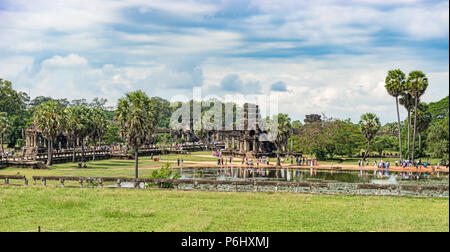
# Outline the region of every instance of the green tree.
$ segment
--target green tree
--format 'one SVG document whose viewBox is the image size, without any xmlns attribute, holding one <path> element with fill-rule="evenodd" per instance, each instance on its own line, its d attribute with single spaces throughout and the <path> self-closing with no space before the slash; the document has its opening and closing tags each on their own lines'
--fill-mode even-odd
<svg viewBox="0 0 450 252">
<path fill-rule="evenodd" d="M 301 128 L 303 125 L 300 120 L 296 120 L 292 122 L 292 128 L 295 129 L 301 129 Z"/>
<path fill-rule="evenodd" d="M 422 143 L 422 138 L 424 133 L 429 127 L 432 121 L 432 115 L 428 110 L 428 105 L 425 103 L 419 103 L 418 107 L 417 108 L 417 129 L 419 145 L 419 156 L 420 158 L 423 154 Z M 415 112 L 414 110 L 414 114 L 416 114 Z"/>
<path fill-rule="evenodd" d="M 105 114 L 102 109 L 97 108 L 94 108 L 90 109 L 91 113 L 90 112 L 91 120 L 90 137 L 91 137 L 94 147 L 98 142 L 98 147 L 102 146 L 101 145 L 101 140 L 102 138 L 105 134 L 107 130 L 108 124 L 107 119 Z M 93 160 L 95 160 L 95 150 L 94 148 L 93 156 Z"/>
<path fill-rule="evenodd" d="M 395 145 L 395 138 L 397 137 L 387 134 L 383 134 L 385 135 L 379 135 L 374 137 L 372 143 L 373 141 L 373 149 L 375 149 L 379 154 L 381 156 L 383 155 L 383 151 L 393 148 Z"/>
<path fill-rule="evenodd" d="M 365 160 L 370 150 L 370 144 L 371 140 L 375 137 L 377 132 L 381 129 L 381 124 L 378 117 L 375 114 L 371 113 L 366 113 L 361 116 L 361 119 L 359 123 L 363 136 L 366 138 L 367 142 L 367 148 L 364 154 L 364 158 L 363 159 Z"/>
<path fill-rule="evenodd" d="M 81 143 L 82 157 L 82 161 L 85 161 L 85 148 L 84 150 L 85 143 L 85 139 L 89 134 L 92 127 L 89 110 L 86 106 L 71 106 L 66 109 L 66 121 L 67 119 L 66 133 L 71 137 L 73 145 L 73 154 L 72 161 L 75 162 L 75 158 L 76 152 L 75 148 L 76 144 L 76 140 L 79 139 Z"/>
<path fill-rule="evenodd" d="M 8 130 L 10 127 L 10 122 L 8 118 L 8 116 L 6 112 L 0 112 L 0 131 L 1 151 L 3 154 L 4 150 L 4 135 Z"/>
<path fill-rule="evenodd" d="M 30 99 L 26 93 L 14 90 L 11 82 L 0 78 L 0 112 L 4 112 L 7 113 L 9 124 L 10 126 L 6 132 L 4 132 L 4 137 L 8 139 L 8 147 L 14 147 L 18 140 L 23 137 L 22 131 L 25 127 L 30 116 L 26 109 L 26 105 L 29 100 Z"/>
<path fill-rule="evenodd" d="M 421 71 L 413 71 L 409 73 L 409 74 L 407 82 L 407 87 L 408 91 L 412 96 L 415 102 L 414 111 L 415 112 L 414 117 L 413 137 L 412 154 L 412 159 L 414 162 L 415 154 L 415 148 L 417 128 L 417 110 L 419 99 L 425 92 L 428 86 L 428 79 L 425 74 Z"/>
<path fill-rule="evenodd" d="M 194 133 L 197 138 L 201 141 L 203 146 L 205 146 L 209 149 L 210 144 L 209 143 L 209 133 L 206 129 L 201 121 L 202 120 L 198 120 L 194 126 Z"/>
<path fill-rule="evenodd" d="M 406 79 L 405 74 L 399 69 L 395 69 L 397 70 L 392 70 L 388 71 L 388 74 L 385 81 L 385 87 L 388 93 L 395 98 L 398 124 L 398 136 L 399 146 L 400 160 L 403 160 L 402 155 L 402 149 L 401 128 L 399 106 L 399 96 L 400 96 L 405 93 L 406 87 Z"/>
<path fill-rule="evenodd" d="M 126 94 L 123 98 L 119 99 L 116 111 L 116 119 L 119 125 L 122 139 L 126 142 L 129 147 L 133 148 L 135 155 L 135 178 L 138 178 L 138 153 L 140 146 L 144 144 L 149 139 L 156 127 L 158 118 L 157 111 L 154 111 L 151 107 L 150 100 L 146 94 L 142 91 L 134 91 Z"/>
<path fill-rule="evenodd" d="M 37 106 L 36 110 L 34 114 L 34 122 L 41 132 L 44 138 L 46 138 L 48 142 L 48 154 L 47 165 L 52 165 L 53 147 L 53 143 L 56 138 L 61 134 L 64 128 L 66 116 L 64 111 L 58 103 L 54 101 L 47 101 Z"/>
<path fill-rule="evenodd" d="M 430 127 L 428 131 L 428 135 L 426 140 L 427 144 L 427 150 L 432 157 L 439 158 L 444 158 L 449 159 L 449 118 L 447 114 L 446 120 L 444 120 L 439 123 L 435 124 Z"/>
<path fill-rule="evenodd" d="M 107 130 L 104 136 L 104 142 L 108 145 L 112 145 L 123 142 L 120 136 L 119 132 L 120 128 L 118 126 L 114 126 L 110 125 L 111 126 L 108 126 Z"/>
<path fill-rule="evenodd" d="M 283 149 L 287 146 L 287 142 L 291 134 L 292 125 L 291 124 L 291 120 L 287 114 L 285 114 L 279 113 L 281 114 L 274 115 L 272 119 L 268 118 L 267 122 L 269 126 L 268 128 L 268 132 L 272 135 L 276 133 L 275 139 L 272 141 L 277 149 L 277 166 L 281 166 L 280 154 Z M 272 128 L 275 124 L 277 127 L 277 129 Z"/>
</svg>

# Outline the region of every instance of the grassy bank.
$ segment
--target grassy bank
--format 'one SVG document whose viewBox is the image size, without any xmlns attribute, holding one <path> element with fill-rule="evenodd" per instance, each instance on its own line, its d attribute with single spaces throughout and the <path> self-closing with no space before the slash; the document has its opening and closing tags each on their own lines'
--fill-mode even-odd
<svg viewBox="0 0 450 252">
<path fill-rule="evenodd" d="M 0 231 L 22 231 L 37 230 L 38 225 L 48 231 L 222 231 L 226 232 L 233 231 L 444 231 L 449 232 L 449 199 L 441 199 L 341 196 L 309 195 L 278 193 L 232 193 L 171 191 L 110 189 L 47 188 L 39 187 L 2 187 L 0 189 Z"/>
</svg>

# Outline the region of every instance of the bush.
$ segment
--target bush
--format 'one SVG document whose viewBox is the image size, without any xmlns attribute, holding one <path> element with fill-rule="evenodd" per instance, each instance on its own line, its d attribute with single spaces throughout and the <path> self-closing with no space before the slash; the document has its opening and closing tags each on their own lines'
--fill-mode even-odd
<svg viewBox="0 0 450 252">
<path fill-rule="evenodd" d="M 161 167 L 161 169 L 151 171 L 150 178 L 159 179 L 177 179 L 181 178 L 181 176 L 179 172 L 175 172 L 174 170 L 170 169 L 170 165 L 171 164 L 167 163 L 165 165 Z M 160 186 L 160 188 L 174 188 L 174 185 L 171 183 L 161 183 Z"/>
</svg>

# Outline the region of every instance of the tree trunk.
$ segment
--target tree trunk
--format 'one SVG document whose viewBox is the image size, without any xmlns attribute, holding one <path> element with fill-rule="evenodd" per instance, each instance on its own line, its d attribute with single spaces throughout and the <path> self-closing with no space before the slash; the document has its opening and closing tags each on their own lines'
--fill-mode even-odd
<svg viewBox="0 0 450 252">
<path fill-rule="evenodd" d="M 4 151 L 4 146 L 3 148 L 4 140 L 4 135 L 2 132 L 1 137 L 1 148 L 2 154 Z"/>
<path fill-rule="evenodd" d="M 81 147 L 82 151 L 82 162 L 83 162 L 87 161 L 85 159 L 85 155 L 84 142 L 84 138 L 82 138 L 81 141 L 81 145 L 82 149 Z"/>
<path fill-rule="evenodd" d="M 422 150 L 421 137 L 421 132 L 418 132 L 418 136 L 419 140 L 418 138 L 419 142 L 419 158 L 420 158 L 422 154 Z"/>
<path fill-rule="evenodd" d="M 411 147 L 410 140 L 410 130 L 411 132 L 410 128 L 411 122 L 410 115 L 411 113 L 409 109 L 408 110 L 408 128 L 407 126 L 408 132 L 408 141 L 407 156 L 409 161 L 411 156 L 410 153 L 411 155 L 410 150 L 410 145 Z"/>
<path fill-rule="evenodd" d="M 139 178 L 138 177 L 138 149 L 136 146 L 135 151 L 135 179 Z"/>
<path fill-rule="evenodd" d="M 25 155 L 25 132 L 23 128 L 22 129 L 22 141 L 21 145 L 22 151 L 22 159 L 24 159 Z"/>
<path fill-rule="evenodd" d="M 95 137 L 93 140 L 93 161 L 95 161 L 95 154 L 96 150 L 95 145 Z"/>
<path fill-rule="evenodd" d="M 52 165 L 52 156 L 53 152 L 52 147 L 53 143 L 52 140 L 48 140 L 48 152 L 47 165 L 50 166 Z"/>
<path fill-rule="evenodd" d="M 396 104 L 398 124 L 398 131 L 399 147 L 400 159 L 401 163 L 403 161 L 402 150 L 402 145 L 401 130 L 401 126 L 400 117 L 399 108 L 398 95 L 396 98 Z"/>
<path fill-rule="evenodd" d="M 277 166 L 281 166 L 280 153 L 280 148 L 277 148 Z"/>
<path fill-rule="evenodd" d="M 370 140 L 368 140 L 368 143 L 366 151 L 365 151 L 363 160 L 365 161 L 367 156 L 370 149 Z"/>
<path fill-rule="evenodd" d="M 73 150 L 73 154 L 72 161 L 74 164 L 76 161 L 76 151 L 75 153 L 76 140 L 74 136 L 73 143 L 73 147 L 72 145 Z"/>
<path fill-rule="evenodd" d="M 414 113 L 415 117 L 414 118 L 413 137 L 412 154 L 412 160 L 414 163 L 415 155 L 415 146 L 416 140 L 417 122 L 417 112 L 418 102 L 418 98 L 416 95 L 415 100 L 415 109 Z"/>
</svg>

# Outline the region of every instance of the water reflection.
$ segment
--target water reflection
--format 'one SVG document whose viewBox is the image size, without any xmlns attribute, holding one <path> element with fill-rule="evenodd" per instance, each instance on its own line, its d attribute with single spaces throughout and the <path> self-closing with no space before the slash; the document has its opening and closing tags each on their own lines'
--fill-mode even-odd
<svg viewBox="0 0 450 252">
<path fill-rule="evenodd" d="M 180 173 L 182 179 L 194 179 L 217 180 L 223 181 L 226 180 L 246 180 L 250 181 L 254 180 L 265 181 L 278 181 L 301 182 L 324 182 L 331 183 L 335 182 L 356 183 L 396 184 L 400 181 L 407 180 L 415 181 L 420 180 L 448 180 L 448 174 L 436 173 L 432 174 L 422 173 L 396 172 L 378 171 L 368 171 L 364 170 L 356 171 L 343 171 L 321 170 L 312 168 L 308 169 L 272 168 L 242 168 L 220 167 L 212 168 L 185 168 L 177 169 Z"/>
</svg>

